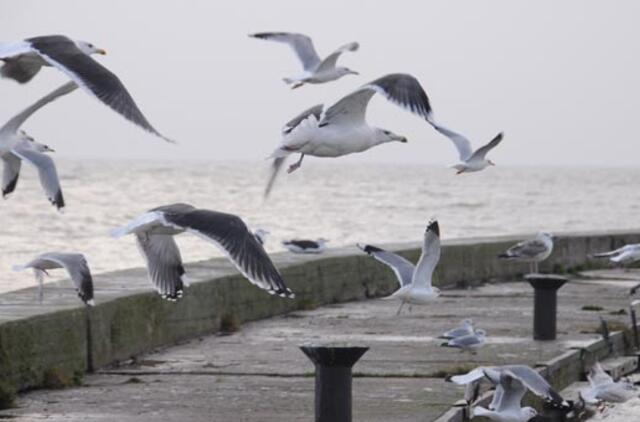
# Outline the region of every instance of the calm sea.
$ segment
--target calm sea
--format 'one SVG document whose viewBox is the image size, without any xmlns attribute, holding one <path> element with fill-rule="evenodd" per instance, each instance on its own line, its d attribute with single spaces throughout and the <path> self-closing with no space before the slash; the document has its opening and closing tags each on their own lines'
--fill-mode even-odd
<svg viewBox="0 0 640 422">
<path fill-rule="evenodd" d="M 0 204 L 0 292 L 36 284 L 30 272 L 12 273 L 10 265 L 27 261 L 36 254 L 48 251 L 77 251 L 86 254 L 93 273 L 144 265 L 132 238 L 112 239 L 108 234 L 110 229 L 153 207 L 174 202 L 187 202 L 199 207 L 239 214 L 251 228 L 262 228 L 272 232 L 266 246 L 269 251 L 283 250 L 279 241 L 293 237 L 327 237 L 333 247 L 367 241 L 377 243 L 419 240 L 430 216 L 439 217 L 443 239 L 452 238 L 548 231 L 640 228 L 640 199 L 634 183 L 640 177 L 640 170 L 631 168 L 512 168 L 500 166 L 475 174 L 455 176 L 452 169 L 423 165 L 359 164 L 326 160 L 305 162 L 302 169 L 290 175 L 283 174 L 268 201 L 263 201 L 262 194 L 268 170 L 266 162 L 224 163 L 183 163 L 59 160 L 58 167 L 67 204 L 63 214 L 57 213 L 44 197 L 33 169 L 25 165 L 16 193 Z M 185 260 L 192 261 L 220 255 L 212 246 L 194 237 L 184 235 L 177 237 Z"/>
</svg>

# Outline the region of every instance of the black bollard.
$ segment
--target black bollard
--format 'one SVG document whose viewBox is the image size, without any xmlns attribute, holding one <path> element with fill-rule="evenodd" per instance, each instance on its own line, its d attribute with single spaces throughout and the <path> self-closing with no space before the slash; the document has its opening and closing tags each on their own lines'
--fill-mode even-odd
<svg viewBox="0 0 640 422">
<path fill-rule="evenodd" d="M 631 320 L 634 339 L 635 348 L 636 350 L 640 348 L 640 341 L 637 324 L 636 313 L 632 303 L 630 307 L 630 314 Z"/>
<path fill-rule="evenodd" d="M 342 347 L 302 346 L 301 349 L 315 365 L 315 422 L 351 422 L 352 418 L 352 367 L 368 349 L 368 347 Z"/>
<path fill-rule="evenodd" d="M 557 290 L 565 284 L 569 279 L 558 275 L 548 274 L 529 274 L 525 276 L 525 280 L 531 284 L 534 289 L 534 331 L 533 336 L 534 340 L 555 340 L 556 336 L 557 293 Z"/>
</svg>

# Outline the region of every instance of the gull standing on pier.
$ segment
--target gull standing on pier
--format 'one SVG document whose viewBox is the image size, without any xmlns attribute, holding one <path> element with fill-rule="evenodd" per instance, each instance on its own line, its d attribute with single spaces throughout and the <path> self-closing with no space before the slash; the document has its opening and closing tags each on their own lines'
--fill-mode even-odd
<svg viewBox="0 0 640 422">
<path fill-rule="evenodd" d="M 324 238 L 320 238 L 316 240 L 300 239 L 285 240 L 282 243 L 289 251 L 293 253 L 304 254 L 318 254 L 323 252 L 326 248 L 326 244 L 328 240 Z"/>
<path fill-rule="evenodd" d="M 538 264 L 548 258 L 552 252 L 553 248 L 553 239 L 551 234 L 543 232 L 537 234 L 535 238 L 520 242 L 506 250 L 506 251 L 498 256 L 498 258 L 523 262 L 528 262 L 530 265 L 530 271 L 536 273 L 538 272 Z"/>
<path fill-rule="evenodd" d="M 38 169 L 40 182 L 50 202 L 59 209 L 63 208 L 65 205 L 54 161 L 44 152 L 53 151 L 43 144 L 37 143 L 26 133 L 20 129 L 23 123 L 34 113 L 47 104 L 75 90 L 78 86 L 73 82 L 68 82 L 36 102 L 9 120 L 4 126 L 0 127 L 0 157 L 3 163 L 2 193 L 4 197 L 15 190 L 20 172 L 21 161 L 25 161 Z"/>
<path fill-rule="evenodd" d="M 616 264 L 623 265 L 632 263 L 640 260 L 640 244 L 629 244 L 622 247 L 608 252 L 598 253 L 591 255 L 591 257 L 596 258 L 609 258 L 610 263 Z"/>
<path fill-rule="evenodd" d="M 13 265 L 13 271 L 20 271 L 25 269 L 32 268 L 39 285 L 38 292 L 38 297 L 41 304 L 43 300 L 43 289 L 44 275 L 49 275 L 47 270 L 53 269 L 64 268 L 70 276 L 80 298 L 84 303 L 90 306 L 94 306 L 94 292 L 92 276 L 86 259 L 83 254 L 75 253 L 66 253 L 53 252 L 41 254 L 31 261 L 23 265 Z"/>
<path fill-rule="evenodd" d="M 432 124 L 436 130 L 450 139 L 459 152 L 460 162 L 452 167 L 457 170 L 457 174 L 481 171 L 489 166 L 495 166 L 494 162 L 486 158 L 487 153 L 501 142 L 503 137 L 503 132 L 496 135 L 490 142 L 474 151 L 472 149 L 470 141 L 464 136 L 436 123 Z"/>
<path fill-rule="evenodd" d="M 284 82 L 291 85 L 293 90 L 307 83 L 314 84 L 319 84 L 336 80 L 346 75 L 358 75 L 358 73 L 348 68 L 336 66 L 338 58 L 345 52 L 349 51 L 353 52 L 358 50 L 359 46 L 358 42 L 351 42 L 341 47 L 323 59 L 319 57 L 315 49 L 311 38 L 303 34 L 282 32 L 267 32 L 261 33 L 249 34 L 250 37 L 284 43 L 291 47 L 300 61 L 303 67 L 303 73 L 297 76 L 290 78 L 283 78 Z"/>
<path fill-rule="evenodd" d="M 118 77 L 91 57 L 92 54 L 106 54 L 105 51 L 88 42 L 76 41 L 61 35 L 52 35 L 29 38 L 19 42 L 7 43 L 0 43 L 0 59 L 5 63 L 0 70 L 0 74 L 4 77 L 10 78 L 22 83 L 28 82 L 40 71 L 43 66 L 52 66 L 64 73 L 84 90 L 125 118 L 148 132 L 170 142 L 174 142 L 163 136 L 148 122 L 123 84 Z"/>
<path fill-rule="evenodd" d="M 440 338 L 447 339 L 451 339 L 459 337 L 466 335 L 470 335 L 475 333 L 473 322 L 471 319 L 464 319 L 459 326 L 445 332 L 438 337 Z"/>
<path fill-rule="evenodd" d="M 299 168 L 305 155 L 320 157 L 338 157 L 367 150 L 382 143 L 395 142 L 407 143 L 407 139 L 388 130 L 369 126 L 365 119 L 367 107 L 372 98 L 377 92 L 391 102 L 423 118 L 432 124 L 432 110 L 427 95 L 416 78 L 407 74 L 390 74 L 370 82 L 343 98 L 323 112 L 323 105 L 317 105 L 305 111 L 286 124 L 282 131 L 283 139 L 280 146 L 268 157 L 274 159 L 270 178 L 265 191 L 265 198 L 269 194 L 278 173 L 286 158 L 292 154 L 300 154 L 300 159 L 288 169 L 289 174 Z"/>
<path fill-rule="evenodd" d="M 150 279 L 163 298 L 174 301 L 182 297 L 185 282 L 182 277 L 185 273 L 180 252 L 174 239 L 175 235 L 185 232 L 191 233 L 213 244 L 221 250 L 235 267 L 253 284 L 271 293 L 290 298 L 294 297 L 293 293 L 285 284 L 281 276 L 262 246 L 240 217 L 236 215 L 196 208 L 187 204 L 178 203 L 155 208 L 133 220 L 127 225 L 112 231 L 112 236 L 119 237 L 128 234 L 135 234 L 138 246 L 146 261 Z"/>
<path fill-rule="evenodd" d="M 587 376 L 587 378 L 590 386 L 580 391 L 580 397 L 588 404 L 600 404 L 601 402 L 618 403 L 625 402 L 634 397 L 638 397 L 639 393 L 638 389 L 630 382 L 623 380 L 615 382 L 611 376 L 605 372 L 599 362 L 596 362 Z"/>
<path fill-rule="evenodd" d="M 441 343 L 441 347 L 448 347 L 460 349 L 462 351 L 469 351 L 475 355 L 477 349 L 481 348 L 485 344 L 486 340 L 486 333 L 483 329 L 478 329 L 473 331 L 474 332 L 455 337 L 450 339 L 446 342 Z"/>
<path fill-rule="evenodd" d="M 373 258 L 391 268 L 394 272 L 400 284 L 400 288 L 391 295 L 383 299 L 396 299 L 402 301 L 395 315 L 399 315 L 405 303 L 414 304 L 426 304 L 436 299 L 440 294 L 440 289 L 432 286 L 432 275 L 439 260 L 441 251 L 439 226 L 437 220 L 432 220 L 428 224 L 425 232 L 421 255 L 417 266 L 400 256 L 371 245 L 358 244 L 357 246 Z"/>
</svg>

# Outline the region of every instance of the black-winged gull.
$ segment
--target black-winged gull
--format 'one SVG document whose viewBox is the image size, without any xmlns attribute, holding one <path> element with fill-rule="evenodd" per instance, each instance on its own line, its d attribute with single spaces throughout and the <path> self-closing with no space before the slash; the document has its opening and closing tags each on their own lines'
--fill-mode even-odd
<svg viewBox="0 0 640 422">
<path fill-rule="evenodd" d="M 26 264 L 13 266 L 14 271 L 20 271 L 25 269 L 32 268 L 39 285 L 39 299 L 41 303 L 43 299 L 43 283 L 44 275 L 48 275 L 47 270 L 53 269 L 64 268 L 70 276 L 80 298 L 83 302 L 90 306 L 94 306 L 94 292 L 92 276 L 86 258 L 81 253 L 69 253 L 51 252 L 39 255 L 34 259 Z"/>
<path fill-rule="evenodd" d="M 2 76 L 10 78 L 22 83 L 28 82 L 38 73 L 42 66 L 53 66 L 64 73 L 87 92 L 133 123 L 145 130 L 169 142 L 174 142 L 159 133 L 146 119 L 125 87 L 118 77 L 106 68 L 94 60 L 90 55 L 95 53 L 104 54 L 104 50 L 97 48 L 90 43 L 82 41 L 75 41 L 63 35 L 50 35 L 30 38 L 17 42 L 0 44 L 0 59 L 5 62 L 1 71 Z"/>
<path fill-rule="evenodd" d="M 185 283 L 182 277 L 185 273 L 180 252 L 172 236 L 185 232 L 193 234 L 217 246 L 233 264 L 250 282 L 272 294 L 277 294 L 284 297 L 294 297 L 293 293 L 285 284 L 280 274 L 263 248 L 241 218 L 236 215 L 196 208 L 187 204 L 178 203 L 155 208 L 133 220 L 125 226 L 111 232 L 115 238 L 131 233 L 135 234 L 139 248 L 146 260 L 150 278 L 156 289 L 165 299 L 176 300 L 182 296 Z"/>
<path fill-rule="evenodd" d="M 530 265 L 530 271 L 534 272 L 538 272 L 538 263 L 543 261 L 549 257 L 553 249 L 553 239 L 551 234 L 543 232 L 537 234 L 535 238 L 522 241 L 511 247 L 497 257 L 497 258 L 524 262 L 528 262 Z"/>
<path fill-rule="evenodd" d="M 267 32 L 261 33 L 249 34 L 250 37 L 284 43 L 291 47 L 300 61 L 303 67 L 303 73 L 297 76 L 283 79 L 286 83 L 291 85 L 293 90 L 307 83 L 312 84 L 319 84 L 335 80 L 350 74 L 357 75 L 359 73 L 345 67 L 336 66 L 338 59 L 342 53 L 349 51 L 356 51 L 359 47 L 358 42 L 352 42 L 342 46 L 323 59 L 319 57 L 313 45 L 312 39 L 303 34 L 282 32 Z"/>
<path fill-rule="evenodd" d="M 340 100 L 323 112 L 323 105 L 317 105 L 300 114 L 285 125 L 282 131 L 283 138 L 281 144 L 269 157 L 274 159 L 270 178 L 265 191 L 265 197 L 271 191 L 276 177 L 286 158 L 292 154 L 301 154 L 300 159 L 289 167 L 289 173 L 299 168 L 305 155 L 320 157 L 338 157 L 367 150 L 379 144 L 391 142 L 407 142 L 406 138 L 385 129 L 369 126 L 365 119 L 367 107 L 372 97 L 378 92 L 391 102 L 423 118 L 433 125 L 431 107 L 426 93 L 416 78 L 407 74 L 390 74 L 368 83 Z"/>
<path fill-rule="evenodd" d="M 428 223 L 425 231 L 421 255 L 416 266 L 401 256 L 392 253 L 371 245 L 358 244 L 357 246 L 376 260 L 390 267 L 394 272 L 400 284 L 400 288 L 385 299 L 398 299 L 401 303 L 395 315 L 399 315 L 405 303 L 414 304 L 426 304 L 440 296 L 440 289 L 432 286 L 432 275 L 439 260 L 441 251 L 439 226 L 437 220 L 433 220 Z"/>
<path fill-rule="evenodd" d="M 285 246 L 289 251 L 293 253 L 306 254 L 318 254 L 323 252 L 326 248 L 326 244 L 329 240 L 322 238 L 316 240 L 304 239 L 296 239 L 286 240 L 281 243 Z"/>
</svg>

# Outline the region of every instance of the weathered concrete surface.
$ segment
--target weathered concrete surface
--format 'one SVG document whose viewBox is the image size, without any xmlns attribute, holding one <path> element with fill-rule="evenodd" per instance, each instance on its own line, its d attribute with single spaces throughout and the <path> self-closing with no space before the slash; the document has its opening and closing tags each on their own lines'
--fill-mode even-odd
<svg viewBox="0 0 640 422">
<path fill-rule="evenodd" d="M 593 272 L 589 280 L 573 280 L 559 290 L 558 341 L 536 342 L 531 339 L 533 290 L 526 282 L 512 282 L 486 285 L 479 288 L 447 290 L 441 299 L 427 306 L 413 307 L 413 312 L 396 317 L 397 302 L 370 300 L 328 306 L 309 311 L 297 311 L 284 316 L 244 324 L 239 332 L 228 336 L 211 335 L 141 357 L 132 364 L 109 368 L 87 377 L 83 387 L 57 391 L 36 391 L 21 396 L 17 409 L 0 412 L 0 416 L 14 416 L 20 422 L 45 418 L 49 421 L 145 421 L 160 418 L 164 421 L 313 421 L 313 365 L 297 347 L 306 343 L 362 344 L 372 347 L 354 367 L 354 418 L 361 421 L 433 421 L 462 396 L 462 389 L 443 380 L 445 374 L 469 369 L 482 364 L 523 363 L 533 365 L 547 362 L 554 374 L 553 381 L 560 389 L 573 380 L 565 379 L 564 365 L 571 365 L 578 361 L 565 358 L 569 354 L 577 355 L 573 348 L 585 348 L 585 362 L 606 355 L 606 346 L 590 344 L 601 337 L 595 331 L 599 325 L 598 316 L 602 316 L 613 325 L 628 324 L 628 316 L 616 313 L 628 305 L 628 290 L 635 282 L 631 280 L 602 280 Z M 488 343 L 476 356 L 440 347 L 436 336 L 464 317 L 470 317 L 490 334 Z M 614 335 L 617 349 L 624 349 L 624 336 Z M 602 307 L 602 311 L 583 311 L 585 304 Z M 640 272 L 631 272 L 640 278 Z"/>
</svg>

